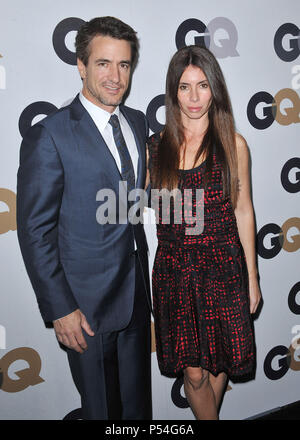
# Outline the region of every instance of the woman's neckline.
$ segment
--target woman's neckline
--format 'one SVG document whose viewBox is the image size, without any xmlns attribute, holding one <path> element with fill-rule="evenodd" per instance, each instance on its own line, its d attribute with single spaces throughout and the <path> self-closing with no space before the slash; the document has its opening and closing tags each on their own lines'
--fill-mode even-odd
<svg viewBox="0 0 300 440">
<path fill-rule="evenodd" d="M 183 173 L 190 172 L 192 172 L 199 169 L 200 168 L 205 164 L 206 160 L 205 158 L 205 160 L 198 165 L 198 166 L 188 169 L 181 169 L 179 168 L 178 170 Z"/>
</svg>

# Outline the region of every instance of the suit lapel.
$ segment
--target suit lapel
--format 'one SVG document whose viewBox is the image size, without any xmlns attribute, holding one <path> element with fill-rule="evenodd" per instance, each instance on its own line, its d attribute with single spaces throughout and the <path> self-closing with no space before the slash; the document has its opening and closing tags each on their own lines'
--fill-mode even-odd
<svg viewBox="0 0 300 440">
<path fill-rule="evenodd" d="M 81 145 L 88 145 L 99 150 L 100 148 L 101 162 L 104 170 L 106 171 L 115 187 L 118 188 L 119 181 L 123 180 L 115 160 L 102 136 L 88 112 L 81 103 L 78 94 L 70 105 L 71 120 L 73 120 L 73 124 L 76 140 Z M 138 153 L 137 181 L 136 186 L 138 188 L 143 188 L 143 184 L 145 176 L 145 155 L 144 140 L 135 118 L 130 117 L 124 106 L 120 106 L 120 110 L 126 119 L 134 135 Z"/>
<path fill-rule="evenodd" d="M 102 136 L 91 117 L 80 101 L 78 95 L 70 105 L 71 111 L 71 117 L 74 122 L 74 131 L 77 142 L 81 145 L 87 145 L 99 152 L 102 167 L 109 177 L 111 181 L 118 190 L 119 181 L 123 179 L 122 178 L 115 160 Z"/>
</svg>

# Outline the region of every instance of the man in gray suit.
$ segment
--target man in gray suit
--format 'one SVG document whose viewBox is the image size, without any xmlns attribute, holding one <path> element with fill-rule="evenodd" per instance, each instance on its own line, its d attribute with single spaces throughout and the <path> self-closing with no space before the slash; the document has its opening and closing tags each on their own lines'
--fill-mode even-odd
<svg viewBox="0 0 300 440">
<path fill-rule="evenodd" d="M 151 401 L 151 351 L 149 278 L 146 240 L 142 224 L 132 224 L 128 222 L 106 223 L 98 221 L 96 213 L 100 205 L 97 195 L 102 188 L 111 189 L 116 196 L 115 212 L 117 220 L 124 192 L 120 190 L 125 182 L 128 191 L 137 188 L 144 188 L 146 170 L 145 147 L 149 129 L 144 114 L 121 104 L 129 85 L 138 55 L 138 42 L 135 31 L 128 25 L 113 17 L 94 18 L 82 26 L 76 38 L 78 69 L 83 82 L 82 92 L 68 105 L 31 127 L 26 134 L 21 147 L 17 202 L 18 236 L 25 264 L 37 298 L 41 313 L 45 321 L 52 321 L 58 340 L 66 346 L 72 375 L 82 398 L 82 418 L 87 419 L 148 419 L 152 418 Z M 130 202 L 126 201 L 126 210 L 130 208 Z"/>
</svg>

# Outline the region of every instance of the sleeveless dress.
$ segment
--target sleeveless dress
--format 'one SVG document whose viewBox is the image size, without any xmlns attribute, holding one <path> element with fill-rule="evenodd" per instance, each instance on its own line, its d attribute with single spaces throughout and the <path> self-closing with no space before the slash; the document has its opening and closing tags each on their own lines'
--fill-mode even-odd
<svg viewBox="0 0 300 440">
<path fill-rule="evenodd" d="M 157 358 L 161 373 L 168 376 L 175 376 L 187 367 L 201 367 L 216 375 L 223 371 L 230 377 L 249 374 L 254 369 L 254 337 L 249 305 L 248 278 L 245 259 L 238 232 L 234 211 L 229 198 L 223 199 L 222 182 L 222 170 L 214 154 L 212 171 L 202 201 L 196 194 L 196 189 L 204 188 L 205 161 L 199 166 L 190 170 L 179 170 L 179 188 L 184 195 L 184 190 L 193 191 L 193 197 L 185 199 L 182 195 L 182 223 L 178 224 L 174 212 L 175 202 L 170 204 L 170 223 L 162 222 L 162 197 L 160 200 L 157 227 L 158 244 L 152 274 L 152 288 Z M 197 235 L 187 235 L 187 228 L 192 226 L 184 220 L 189 217 L 183 213 L 195 214 L 197 206 L 204 202 L 204 228 L 202 233 Z M 158 146 L 160 138 L 158 133 L 149 138 L 149 167 L 151 184 L 151 171 L 157 159 Z"/>
</svg>

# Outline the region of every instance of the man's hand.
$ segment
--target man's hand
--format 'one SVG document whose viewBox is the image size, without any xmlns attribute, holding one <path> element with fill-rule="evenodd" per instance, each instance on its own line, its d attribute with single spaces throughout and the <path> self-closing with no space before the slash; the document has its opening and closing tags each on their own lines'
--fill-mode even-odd
<svg viewBox="0 0 300 440">
<path fill-rule="evenodd" d="M 82 331 L 82 327 L 89 336 L 94 336 L 94 333 L 91 328 L 82 312 L 78 309 L 73 312 L 61 318 L 54 321 L 53 322 L 54 327 L 58 341 L 67 347 L 73 349 L 79 353 L 83 353 L 87 348 L 87 344 L 84 337 Z"/>
</svg>

